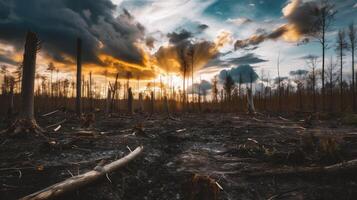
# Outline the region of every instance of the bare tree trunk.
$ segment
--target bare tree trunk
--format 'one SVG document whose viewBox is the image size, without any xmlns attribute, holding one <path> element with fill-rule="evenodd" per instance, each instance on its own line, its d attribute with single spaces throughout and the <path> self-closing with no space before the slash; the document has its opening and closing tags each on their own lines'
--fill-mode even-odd
<svg viewBox="0 0 357 200">
<path fill-rule="evenodd" d="M 129 87 L 128 90 L 128 114 L 133 114 L 133 95 L 131 87 Z"/>
<path fill-rule="evenodd" d="M 353 112 L 357 112 L 356 104 L 356 100 L 355 95 L 356 95 L 355 90 L 355 66 L 354 68 L 355 60 L 355 43 L 354 39 L 355 41 L 354 37 L 351 42 L 351 47 L 352 63 L 352 102 Z"/>
<path fill-rule="evenodd" d="M 21 114 L 21 118 L 29 120 L 34 120 L 34 83 L 35 79 L 36 61 L 36 56 L 38 49 L 38 42 L 39 42 L 36 34 L 28 31 L 26 40 L 24 57 L 23 64 L 22 90 L 21 95 L 22 99 Z"/>
<path fill-rule="evenodd" d="M 169 110 L 169 105 L 167 96 L 165 94 L 164 99 L 164 106 L 165 112 L 167 116 L 167 118 L 171 118 Z"/>
<path fill-rule="evenodd" d="M 8 110 L 7 114 L 9 118 L 12 118 L 13 114 L 14 104 L 14 83 L 15 85 L 14 79 L 11 79 L 10 86 L 9 101 Z"/>
<path fill-rule="evenodd" d="M 36 192 L 27 196 L 21 198 L 21 200 L 44 200 L 53 199 L 61 196 L 67 193 L 72 192 L 91 183 L 96 181 L 107 174 L 113 172 L 122 167 L 127 165 L 130 162 L 139 156 L 143 150 L 143 146 L 137 148 L 129 154 L 122 158 L 106 165 L 102 166 L 98 166 L 93 170 L 80 175 L 74 176 L 61 182 L 57 183 L 42 190 Z"/>
<path fill-rule="evenodd" d="M 110 114 L 111 110 L 111 91 L 108 87 L 107 95 L 106 106 L 106 115 L 108 116 Z"/>
<path fill-rule="evenodd" d="M 322 72 L 321 76 L 322 80 L 322 103 L 323 111 L 325 111 L 325 48 L 326 46 L 325 41 L 326 43 L 325 38 L 325 29 L 323 29 L 322 44 L 323 48 L 322 49 Z"/>
<path fill-rule="evenodd" d="M 36 34 L 29 31 L 26 37 L 25 49 L 23 63 L 22 81 L 21 100 L 22 101 L 20 115 L 18 119 L 6 130 L 4 131 L 14 136 L 21 133 L 36 133 L 38 135 L 43 136 L 42 134 L 43 130 L 38 126 L 34 116 L 34 86 L 35 82 L 36 60 L 36 56 L 39 49 L 39 41 Z"/>
<path fill-rule="evenodd" d="M 343 51 L 341 47 L 340 52 L 340 110 L 342 113 L 343 109 Z"/>
<path fill-rule="evenodd" d="M 150 110 L 151 113 L 149 114 L 152 115 L 154 114 L 154 108 L 155 100 L 155 96 L 153 91 L 151 91 L 151 97 Z"/>
<path fill-rule="evenodd" d="M 143 112 L 143 95 L 140 91 L 138 99 L 139 103 L 139 112 Z"/>
<path fill-rule="evenodd" d="M 76 91 L 76 112 L 77 116 L 81 116 L 82 111 L 81 108 L 81 80 L 82 74 L 81 76 L 82 71 L 81 60 L 81 39 L 78 38 L 77 41 L 77 74 Z"/>
<path fill-rule="evenodd" d="M 92 86 L 92 72 L 90 72 L 89 77 L 89 93 L 90 107 L 90 112 L 93 112 L 94 108 L 93 101 Z"/>
<path fill-rule="evenodd" d="M 114 86 L 112 89 L 112 95 L 110 108 L 110 112 L 113 112 L 114 108 L 115 96 L 117 91 L 118 81 L 119 73 L 117 73 L 115 81 Z"/>
<path fill-rule="evenodd" d="M 249 114 L 255 114 L 255 108 L 253 98 L 252 90 L 249 88 L 247 88 L 247 96 L 248 110 Z"/>
<path fill-rule="evenodd" d="M 183 93 L 183 100 L 182 104 L 183 102 L 182 107 L 183 111 L 187 110 L 185 109 L 186 105 L 186 96 L 185 85 L 186 79 L 185 81 L 186 75 L 186 71 L 184 68 L 183 81 L 183 91 L 182 89 Z"/>
</svg>

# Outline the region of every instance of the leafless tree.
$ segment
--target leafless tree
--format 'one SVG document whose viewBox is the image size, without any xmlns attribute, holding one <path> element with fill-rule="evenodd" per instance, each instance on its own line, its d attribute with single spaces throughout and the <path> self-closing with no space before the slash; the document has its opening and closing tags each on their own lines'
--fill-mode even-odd
<svg viewBox="0 0 357 200">
<path fill-rule="evenodd" d="M 321 76 L 322 80 L 322 87 L 323 109 L 325 108 L 325 54 L 326 50 L 328 47 L 328 42 L 326 39 L 326 34 L 329 29 L 330 29 L 335 16 L 336 12 L 334 4 L 331 3 L 330 0 L 320 0 L 319 3 L 319 8 L 314 11 L 316 16 L 316 20 L 312 27 L 311 28 L 311 32 L 312 36 L 316 38 L 321 45 L 322 51 L 322 72 Z"/>
<path fill-rule="evenodd" d="M 76 90 L 76 112 L 77 116 L 81 116 L 82 111 L 81 110 L 81 94 L 82 84 L 81 86 L 82 80 L 81 82 L 82 74 L 82 65 L 81 61 L 82 51 L 81 53 L 82 47 L 82 43 L 80 38 L 78 38 L 77 41 L 77 73 Z"/>
<path fill-rule="evenodd" d="M 278 81 L 278 91 L 277 89 L 278 93 L 278 110 L 281 111 L 281 103 L 282 105 L 281 98 L 281 84 L 280 69 L 281 60 L 280 57 L 280 52 L 279 52 L 277 61 L 277 65 Z"/>
<path fill-rule="evenodd" d="M 23 70 L 22 74 L 23 74 L 22 80 L 21 101 L 20 114 L 17 120 L 11 125 L 9 129 L 5 130 L 10 134 L 17 135 L 21 133 L 34 133 L 38 136 L 43 136 L 43 131 L 38 125 L 35 119 L 34 112 L 34 92 L 35 82 L 36 60 L 36 55 L 40 48 L 40 43 L 37 35 L 33 32 L 28 31 L 26 37 L 25 49 L 23 59 Z"/>
<path fill-rule="evenodd" d="M 214 76 L 212 80 L 212 99 L 213 97 L 212 101 L 215 103 L 219 102 L 218 101 L 218 77 L 216 76 Z"/>
<path fill-rule="evenodd" d="M 346 35 L 344 30 L 340 30 L 338 33 L 337 37 L 336 46 L 336 50 L 338 54 L 338 56 L 340 60 L 340 106 L 341 112 L 343 109 L 343 59 L 345 55 L 345 52 L 344 52 L 347 48 Z"/>
<path fill-rule="evenodd" d="M 53 89 L 52 85 L 53 81 L 53 71 L 56 70 L 55 65 L 54 66 L 53 62 L 51 62 L 48 64 L 47 71 L 51 72 L 50 73 L 50 81 L 49 85 L 51 97 L 53 97 Z"/>
<path fill-rule="evenodd" d="M 178 50 L 178 57 L 180 62 L 181 68 L 181 70 L 183 74 L 183 103 L 183 107 L 185 110 L 186 98 L 186 84 L 185 86 L 186 80 L 186 76 L 188 69 L 187 57 L 186 50 L 185 48 L 182 48 Z"/>
<path fill-rule="evenodd" d="M 2 65 L 0 71 L 0 72 L 3 76 L 3 81 L 1 89 L 2 95 L 6 95 L 7 93 L 8 87 L 7 89 L 7 85 L 6 83 L 8 82 L 7 78 L 8 80 L 7 72 L 8 74 L 8 69 L 6 68 L 9 68 L 5 65 Z"/>
<path fill-rule="evenodd" d="M 330 110 L 332 113 L 333 109 L 334 102 L 333 95 L 333 90 L 337 81 L 338 81 L 338 75 L 337 68 L 336 70 L 337 64 L 333 61 L 332 57 L 331 57 L 329 65 L 327 69 L 327 73 L 326 73 L 328 80 L 329 95 L 330 103 L 329 108 L 330 106 Z"/>
<path fill-rule="evenodd" d="M 317 69 L 318 57 L 314 55 L 309 55 L 304 58 L 306 58 L 306 62 L 309 67 L 311 70 L 311 71 L 308 78 L 310 79 L 308 81 L 310 82 L 311 88 L 313 95 L 313 111 L 315 111 L 317 110 L 316 93 L 316 79 Z"/>
<path fill-rule="evenodd" d="M 235 86 L 235 83 L 231 75 L 227 73 L 225 78 L 223 86 L 226 96 L 226 99 L 229 103 L 231 100 L 231 98 L 232 92 Z"/>
<path fill-rule="evenodd" d="M 188 53 L 187 53 L 190 58 L 191 62 L 191 91 L 192 95 L 194 98 L 194 90 L 193 86 L 194 82 L 194 62 L 195 50 L 194 45 L 191 45 L 188 50 Z M 194 107 L 194 99 L 193 97 L 192 99 L 192 104 Z"/>
<path fill-rule="evenodd" d="M 355 80 L 356 76 L 355 71 L 355 53 L 357 42 L 357 29 L 354 24 L 353 21 L 349 26 L 348 32 L 349 40 L 350 44 L 349 44 L 351 52 L 352 62 L 352 97 L 353 111 L 356 112 L 357 112 L 356 103 L 356 99 L 355 94 L 356 96 L 355 85 L 356 81 Z"/>
</svg>

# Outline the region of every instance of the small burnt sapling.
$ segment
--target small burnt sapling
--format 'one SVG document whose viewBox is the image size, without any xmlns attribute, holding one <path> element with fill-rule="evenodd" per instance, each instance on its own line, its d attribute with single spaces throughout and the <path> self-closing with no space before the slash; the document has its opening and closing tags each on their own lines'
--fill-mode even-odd
<svg viewBox="0 0 357 200">
<path fill-rule="evenodd" d="M 17 136 L 24 133 L 34 133 L 38 136 L 45 137 L 42 133 L 44 132 L 43 130 L 37 123 L 34 116 L 34 86 L 35 82 L 36 60 L 36 55 L 40 48 L 40 43 L 36 33 L 30 31 L 27 33 L 26 40 L 23 61 L 23 76 L 21 86 L 21 109 L 20 114 L 10 127 L 7 130 L 3 131 L 11 136 Z"/>
</svg>

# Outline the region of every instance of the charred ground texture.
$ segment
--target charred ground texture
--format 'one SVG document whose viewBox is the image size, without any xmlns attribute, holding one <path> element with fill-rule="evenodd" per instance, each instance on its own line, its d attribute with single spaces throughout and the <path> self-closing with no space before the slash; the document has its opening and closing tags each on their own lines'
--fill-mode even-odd
<svg viewBox="0 0 357 200">
<path fill-rule="evenodd" d="M 38 122 L 44 127 L 57 122 L 64 118 L 68 119 L 57 132 L 52 130 L 57 127 L 48 128 L 48 141 L 38 140 L 31 138 L 12 138 L 0 136 L 0 199 L 16 199 L 78 174 L 91 170 L 103 160 L 107 163 L 124 156 L 139 145 L 144 145 L 144 153 L 126 167 L 93 184 L 59 199 L 124 199 L 129 200 L 140 199 L 195 199 L 197 176 L 208 176 L 210 182 L 217 183 L 219 199 L 354 199 L 357 195 L 357 172 L 329 173 L 318 172 L 306 174 L 297 172 L 283 175 L 264 173 L 273 170 L 296 169 L 304 167 L 314 167 L 325 166 L 357 158 L 357 136 L 355 127 L 337 124 L 336 119 L 321 121 L 315 117 L 302 121 L 303 117 L 286 117 L 259 115 L 255 116 L 228 114 L 186 114 L 169 119 L 159 115 L 148 118 L 143 115 L 102 117 L 96 115 L 96 122 L 90 129 L 79 128 L 78 120 L 60 112 L 47 117 L 38 117 Z"/>
</svg>

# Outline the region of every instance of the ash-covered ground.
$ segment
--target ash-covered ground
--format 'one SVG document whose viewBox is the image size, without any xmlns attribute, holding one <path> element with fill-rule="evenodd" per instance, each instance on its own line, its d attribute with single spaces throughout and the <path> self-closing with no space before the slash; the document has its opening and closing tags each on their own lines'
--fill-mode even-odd
<svg viewBox="0 0 357 200">
<path fill-rule="evenodd" d="M 93 127 L 85 129 L 79 127 L 78 119 L 67 120 L 57 132 L 53 131 L 54 127 L 47 129 L 50 142 L 43 142 L 25 134 L 23 138 L 11 138 L 4 135 L 0 136 L 0 199 L 7 200 L 19 198 L 71 177 L 91 170 L 102 160 L 108 163 L 122 157 L 138 146 L 144 146 L 144 152 L 127 166 L 88 186 L 60 198 L 61 199 L 79 199 L 92 200 L 96 199 L 159 200 L 191 199 L 194 175 L 208 176 L 220 188 L 218 198 L 223 200 L 252 199 L 357 199 L 357 172 L 329 173 L 305 173 L 271 174 L 263 172 L 286 169 L 295 169 L 326 166 L 357 158 L 357 132 L 355 127 L 343 125 L 335 120 L 321 120 L 317 117 L 307 120 L 303 116 L 287 117 L 271 116 L 260 114 L 255 116 L 232 114 L 209 114 L 183 114 L 167 120 L 164 115 L 155 115 L 149 118 L 143 115 L 103 117 L 97 116 Z M 67 115 L 57 113 L 48 117 L 38 117 L 39 124 L 44 127 L 62 120 Z"/>
</svg>

